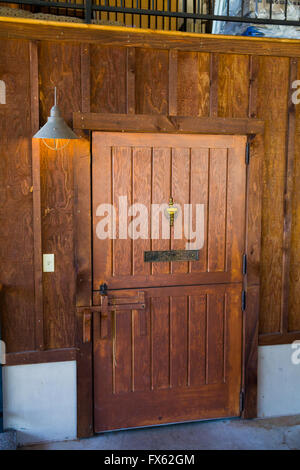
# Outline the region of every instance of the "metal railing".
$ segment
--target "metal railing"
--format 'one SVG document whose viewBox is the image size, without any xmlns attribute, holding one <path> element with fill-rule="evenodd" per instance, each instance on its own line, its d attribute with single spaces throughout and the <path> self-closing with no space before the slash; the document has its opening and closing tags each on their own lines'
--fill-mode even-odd
<svg viewBox="0 0 300 470">
<path fill-rule="evenodd" d="M 212 32 L 212 26 L 214 22 L 249 23 L 256 25 L 275 25 L 300 27 L 299 15 L 300 7 L 300 1 L 292 0 L 178 0 L 79 0 L 75 1 L 21 0 L 1 0 L 2 4 L 17 4 L 35 13 L 41 12 L 59 15 L 78 17 L 87 23 L 103 21 L 115 22 L 125 26 L 146 27 L 153 29 L 166 29 L 201 32 Z M 261 6 L 263 11 L 262 17 L 260 14 Z"/>
</svg>

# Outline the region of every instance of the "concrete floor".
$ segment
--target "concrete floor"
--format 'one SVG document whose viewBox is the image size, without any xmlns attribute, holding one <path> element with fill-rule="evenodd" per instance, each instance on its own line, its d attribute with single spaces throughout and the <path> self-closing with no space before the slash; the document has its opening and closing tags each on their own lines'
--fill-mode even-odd
<svg viewBox="0 0 300 470">
<path fill-rule="evenodd" d="M 224 420 L 188 423 L 139 429 L 119 431 L 100 434 L 90 438 L 72 441 L 56 442 L 24 447 L 21 449 L 40 450 L 159 450 L 289 450 L 300 450 L 300 414 L 299 416 L 251 420 Z"/>
</svg>

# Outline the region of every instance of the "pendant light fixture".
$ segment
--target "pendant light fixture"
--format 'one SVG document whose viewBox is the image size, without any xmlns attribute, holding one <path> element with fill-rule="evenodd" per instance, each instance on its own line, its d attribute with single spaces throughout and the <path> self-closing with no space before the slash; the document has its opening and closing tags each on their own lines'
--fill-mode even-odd
<svg viewBox="0 0 300 470">
<path fill-rule="evenodd" d="M 70 140 L 77 139 L 79 138 L 66 123 L 61 114 L 61 111 L 57 105 L 56 86 L 54 92 L 54 105 L 51 109 L 47 122 L 33 137 L 34 138 L 42 139 L 44 143 L 49 149 L 54 150 L 61 150 L 68 145 Z M 61 140 L 65 141 L 63 145 L 59 146 L 59 142 L 57 142 Z M 53 139 L 53 146 L 46 142 L 46 139 L 51 142 Z"/>
</svg>

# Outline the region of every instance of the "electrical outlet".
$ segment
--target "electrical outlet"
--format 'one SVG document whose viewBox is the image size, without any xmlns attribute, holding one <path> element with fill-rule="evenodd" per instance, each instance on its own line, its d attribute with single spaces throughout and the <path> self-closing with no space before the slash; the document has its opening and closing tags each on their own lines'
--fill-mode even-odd
<svg viewBox="0 0 300 470">
<path fill-rule="evenodd" d="M 54 254 L 43 254 L 43 272 L 54 272 Z"/>
</svg>

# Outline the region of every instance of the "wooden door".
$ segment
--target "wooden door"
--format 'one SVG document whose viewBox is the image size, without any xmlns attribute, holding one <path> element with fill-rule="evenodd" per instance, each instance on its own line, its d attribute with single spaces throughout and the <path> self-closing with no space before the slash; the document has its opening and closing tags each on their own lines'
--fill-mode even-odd
<svg viewBox="0 0 300 470">
<path fill-rule="evenodd" d="M 245 188 L 246 184 L 245 137 L 233 136 L 108 133 L 93 133 L 92 187 L 93 213 L 93 292 L 94 305 L 101 304 L 100 285 L 106 284 L 108 301 L 112 305 L 118 302 L 121 293 L 126 305 L 106 314 L 94 313 L 94 372 L 95 432 L 99 431 L 184 421 L 239 416 L 242 369 L 242 312 L 241 303 L 243 279 L 242 261 L 245 243 Z M 153 205 L 168 203 L 171 196 L 179 211 L 172 227 L 163 225 L 168 217 L 166 210 L 160 213 L 158 234 L 154 236 L 151 218 Z M 148 209 L 147 237 L 133 236 L 132 221 L 139 213 L 130 210 L 131 204 L 141 204 Z M 158 252 L 184 253 L 180 261 L 146 261 L 145 252 Z M 188 244 L 197 231 L 201 231 L 196 261 L 185 259 Z M 185 231 L 183 213 L 186 204 L 191 206 L 188 220 L 196 222 L 198 206 L 201 220 L 195 229 L 191 223 Z M 109 209 L 105 212 L 103 204 L 111 204 L 115 218 L 106 225 L 109 236 L 101 234 Z M 145 295 L 145 308 L 135 307 L 130 300 L 135 295 Z M 120 198 L 126 198 L 129 214 L 121 211 Z"/>
</svg>

